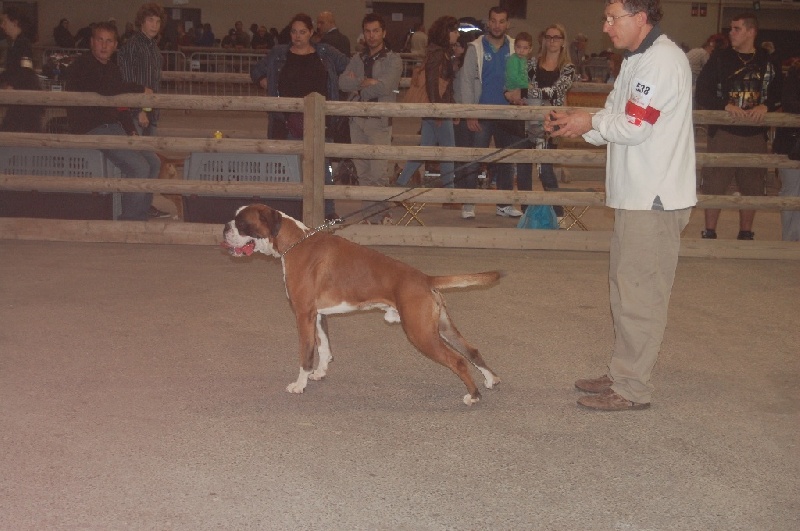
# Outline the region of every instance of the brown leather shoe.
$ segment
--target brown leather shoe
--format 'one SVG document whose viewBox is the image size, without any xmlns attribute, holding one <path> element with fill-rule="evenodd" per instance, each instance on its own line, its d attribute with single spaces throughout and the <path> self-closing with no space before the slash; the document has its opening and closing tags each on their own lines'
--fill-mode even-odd
<svg viewBox="0 0 800 531">
<path fill-rule="evenodd" d="M 611 388 L 613 381 L 606 374 L 600 377 L 592 379 L 585 379 L 577 380 L 574 385 L 578 389 L 585 392 L 594 393 L 600 393 Z"/>
<path fill-rule="evenodd" d="M 599 394 L 581 397 L 577 402 L 580 406 L 594 410 L 611 411 L 638 410 L 646 409 L 650 407 L 650 403 L 636 403 L 628 400 L 615 392 L 610 387 Z"/>
</svg>

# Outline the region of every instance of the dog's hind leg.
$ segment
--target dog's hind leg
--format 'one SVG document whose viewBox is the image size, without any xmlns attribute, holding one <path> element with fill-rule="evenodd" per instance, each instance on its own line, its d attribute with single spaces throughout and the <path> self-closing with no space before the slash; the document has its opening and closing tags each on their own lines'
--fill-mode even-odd
<svg viewBox="0 0 800 531">
<path fill-rule="evenodd" d="M 477 349 L 470 345 L 457 329 L 448 314 L 445 306 L 442 303 L 439 316 L 439 333 L 446 343 L 474 365 L 483 375 L 485 380 L 484 383 L 486 388 L 491 389 L 502 380 L 488 367 Z"/>
<path fill-rule="evenodd" d="M 316 311 L 305 313 L 297 313 L 296 317 L 297 327 L 300 343 L 300 368 L 298 377 L 296 381 L 289 384 L 286 389 L 288 392 L 297 394 L 302 393 L 307 385 L 309 377 L 312 373 L 314 352 L 316 341 L 316 336 L 315 332 L 317 317 Z"/>
<path fill-rule="evenodd" d="M 401 312 L 401 321 L 409 341 L 428 358 L 449 368 L 460 378 L 467 388 L 468 394 L 463 397 L 464 403 L 468 405 L 474 404 L 480 400 L 481 395 L 470 373 L 469 368 L 463 357 L 456 354 L 440 336 L 438 332 L 438 316 L 441 305 L 441 296 L 435 301 L 429 298 L 421 305 L 418 298 L 414 312 Z"/>
<path fill-rule="evenodd" d="M 327 326 L 327 316 L 318 313 L 316 321 L 316 349 L 318 356 L 318 363 L 316 368 L 309 376 L 310 379 L 315 381 L 323 379 L 327 372 L 329 362 L 333 360 L 330 345 Z"/>
</svg>

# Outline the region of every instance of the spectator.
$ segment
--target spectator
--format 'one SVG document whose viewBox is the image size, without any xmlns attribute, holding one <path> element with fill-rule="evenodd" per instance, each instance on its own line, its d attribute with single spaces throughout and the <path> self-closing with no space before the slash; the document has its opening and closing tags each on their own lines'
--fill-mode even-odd
<svg viewBox="0 0 800 531">
<path fill-rule="evenodd" d="M 453 85 L 453 97 L 455 103 L 464 103 L 460 98 L 463 92 L 461 88 L 462 78 L 459 74 L 460 70 L 463 66 L 465 54 L 470 42 L 476 39 L 479 34 L 479 32 L 471 32 L 461 33 L 453 47 L 454 80 Z M 454 138 L 456 147 L 472 147 L 473 143 L 473 133 L 469 130 L 465 119 L 454 120 Z M 458 188 L 464 188 L 463 184 L 468 177 L 470 168 L 474 163 L 460 163 L 455 171 L 454 185 Z M 453 204 L 453 208 L 462 208 L 461 205 Z"/>
<path fill-rule="evenodd" d="M 57 26 L 53 30 L 54 41 L 57 46 L 63 48 L 73 48 L 75 45 L 75 38 L 71 33 L 69 29 L 69 20 L 65 18 L 62 18 Z"/>
<path fill-rule="evenodd" d="M 234 48 L 250 48 L 250 37 L 249 33 L 244 30 L 242 21 L 236 21 L 234 27 L 235 35 Z"/>
<path fill-rule="evenodd" d="M 692 120 L 691 75 L 687 59 L 681 49 L 661 31 L 658 23 L 662 17 L 660 0 L 611 0 L 605 4 L 603 28 L 616 48 L 626 50 L 626 56 L 619 75 L 603 109 L 593 114 L 580 110 L 550 113 L 544 128 L 554 136 L 582 137 L 594 145 L 607 145 L 606 180 L 606 205 L 614 209 L 615 221 L 611 240 L 609 276 L 611 308 L 615 339 L 607 374 L 598 378 L 577 380 L 574 385 L 580 390 L 592 394 L 579 399 L 578 404 L 589 409 L 612 411 L 636 410 L 650 407 L 652 393 L 651 374 L 658 357 L 667 321 L 667 311 L 678 260 L 681 232 L 689 221 L 692 206 L 696 203 L 695 150 Z"/>
<path fill-rule="evenodd" d="M 351 44 L 349 38 L 340 32 L 336 25 L 333 13 L 329 11 L 322 11 L 317 18 L 317 31 L 321 42 L 327 43 L 337 49 L 349 58 L 351 54 Z"/>
<path fill-rule="evenodd" d="M 143 4 L 136 13 L 135 20 L 135 25 L 138 31 L 119 49 L 117 61 L 124 81 L 137 84 L 149 89 L 154 93 L 159 93 L 162 69 L 162 55 L 156 43 L 166 15 L 164 10 L 159 4 L 153 2 Z M 157 136 L 157 126 L 160 112 L 156 109 L 138 108 L 130 111 L 133 122 L 137 129 L 137 133 L 143 136 Z"/>
<path fill-rule="evenodd" d="M 569 51 L 572 64 L 575 65 L 576 69 L 580 76 L 580 81 L 589 81 L 589 77 L 584 70 L 585 62 L 589 60 L 590 56 L 587 51 L 588 39 L 584 34 L 578 33 L 570 45 Z"/>
<path fill-rule="evenodd" d="M 339 89 L 353 94 L 352 99 L 364 102 L 394 102 L 402 73 L 402 61 L 399 55 L 387 49 L 385 45 L 386 27 L 383 17 L 375 13 L 369 13 L 362 20 L 362 28 L 365 39 L 366 49 L 363 53 L 354 55 L 350 60 L 345 71 L 338 78 Z M 376 116 L 372 117 L 350 117 L 350 133 L 352 142 L 358 144 L 381 145 L 390 145 L 392 126 L 388 117 Z M 387 182 L 388 161 L 384 159 L 354 159 L 360 184 L 370 186 L 385 186 Z M 363 214 L 366 221 L 383 223 L 391 220 L 391 216 L 381 216 L 382 203 L 364 202 Z"/>
<path fill-rule="evenodd" d="M 26 132 L 37 133 L 42 132 L 42 122 L 44 114 L 44 108 L 40 106 L 24 105 L 11 105 L 7 107 L 0 126 L 0 131 L 7 132 Z M 39 79 L 34 70 L 30 68 L 18 68 L 3 72 L 0 76 L 0 90 L 41 90 Z"/>
<path fill-rule="evenodd" d="M 91 52 L 78 57 L 67 70 L 67 90 L 79 92 L 94 92 L 107 97 L 127 93 L 152 93 L 151 89 L 135 83 L 125 82 L 118 67 L 111 59 L 117 47 L 118 37 L 115 26 L 107 22 L 99 22 L 94 25 L 90 44 Z M 67 114 L 72 134 L 107 135 L 138 135 L 130 113 L 113 107 L 68 107 Z M 125 178 L 158 178 L 161 163 L 153 152 L 120 149 L 100 149 L 120 170 Z M 122 193 L 122 220 L 147 220 L 153 194 L 141 193 Z"/>
<path fill-rule="evenodd" d="M 253 49 L 262 50 L 266 50 L 272 48 L 274 45 L 274 41 L 272 37 L 267 30 L 266 26 L 259 26 L 255 35 L 251 41 L 251 45 Z"/>
<path fill-rule="evenodd" d="M 529 84 L 526 91 L 510 91 L 505 94 L 511 103 L 531 105 L 556 106 L 564 106 L 566 97 L 576 77 L 575 67 L 570 61 L 569 54 L 566 48 L 566 30 L 562 24 L 553 24 L 544 29 L 542 43 L 538 55 L 528 62 L 526 69 Z M 541 149 L 555 149 L 556 145 L 549 136 L 545 135 L 540 122 L 531 122 L 526 129 L 533 148 Z M 540 181 L 545 191 L 557 190 L 559 186 L 552 163 L 540 163 Z M 519 190 L 532 190 L 532 164 L 517 164 L 517 184 Z M 563 207 L 557 205 L 553 208 L 558 218 L 563 218 Z"/>
<path fill-rule="evenodd" d="M 92 35 L 92 29 L 91 24 L 82 28 L 76 33 L 75 38 L 75 48 L 82 49 L 89 49 Z"/>
<path fill-rule="evenodd" d="M 459 36 L 457 19 L 451 16 L 439 17 L 431 26 L 428 46 L 423 65 L 425 72 L 426 90 L 430 103 L 454 103 L 453 94 L 454 67 L 453 60 L 453 48 Z M 422 118 L 420 146 L 434 146 L 455 147 L 453 120 L 449 118 L 446 119 Z M 407 161 L 396 182 L 396 186 L 407 186 L 411 176 L 422 166 L 422 161 Z M 440 164 L 440 176 L 443 187 L 453 188 L 454 176 L 454 162 L 443 160 Z"/>
<path fill-rule="evenodd" d="M 781 101 L 784 112 L 796 114 L 800 114 L 800 59 L 796 59 L 789 69 L 784 82 Z M 780 168 L 779 174 L 782 185 L 779 195 L 787 197 L 800 197 L 800 168 Z M 785 210 L 781 212 L 782 232 L 782 241 L 800 241 L 800 210 Z M 797 143 L 800 136 L 800 128 L 779 128 L 773 145 L 775 153 L 788 154 Z"/>
<path fill-rule="evenodd" d="M 226 36 L 222 39 L 221 44 L 221 48 L 232 48 L 236 47 L 238 39 L 237 37 L 235 28 L 231 28 Z"/>
<path fill-rule="evenodd" d="M 213 31 L 212 27 L 210 23 L 206 23 L 201 26 L 200 33 L 196 40 L 196 45 L 202 47 L 211 47 L 215 46 L 216 42 L 215 35 Z"/>
<path fill-rule="evenodd" d="M 178 30 L 178 47 L 189 47 L 194 46 L 195 42 L 193 32 L 187 32 L 183 24 L 178 24 L 177 28 Z"/>
<path fill-rule="evenodd" d="M 765 50 L 755 48 L 755 40 L 758 30 L 757 18 L 752 12 L 735 16 L 731 23 L 730 36 L 731 47 L 714 52 L 698 76 L 695 96 L 699 107 L 710 110 L 725 110 L 733 118 L 750 122 L 754 126 L 709 126 L 707 151 L 711 153 L 767 153 L 767 127 L 758 126 L 766 112 L 775 111 L 780 101 L 780 75 Z M 703 194 L 725 195 L 731 182 L 735 179 L 740 193 L 744 196 L 761 196 L 765 195 L 766 168 L 739 167 L 729 168 L 704 167 L 701 187 Z M 738 240 L 754 240 L 753 225 L 756 210 L 740 209 Z M 702 238 L 715 239 L 720 209 L 705 209 L 705 229 L 701 234 Z"/>
<path fill-rule="evenodd" d="M 267 95 L 273 97 L 304 97 L 313 92 L 323 94 L 329 100 L 337 100 L 339 95 L 338 78 L 347 66 L 348 60 L 346 56 L 334 48 L 324 43 L 311 44 L 311 39 L 314 29 L 313 21 L 307 14 L 299 13 L 293 17 L 289 24 L 292 45 L 276 45 L 250 70 L 251 79 L 267 91 Z M 303 135 L 303 113 L 269 113 L 268 136 L 273 139 L 301 139 Z M 325 201 L 325 216 L 330 219 L 335 217 L 332 201 Z M 326 163 L 325 184 L 334 184 Z"/>
<path fill-rule="evenodd" d="M 507 35 L 509 24 L 507 8 L 496 6 L 490 9 L 487 25 L 487 32 L 470 43 L 465 54 L 464 64 L 459 72 L 461 93 L 459 99 L 461 103 L 471 104 L 505 105 L 509 104 L 504 95 L 505 67 L 506 59 L 514 48 L 514 40 Z M 507 148 L 515 141 L 512 135 L 502 128 L 502 121 L 491 119 L 467 119 L 467 126 L 473 134 L 473 148 L 488 148 L 492 140 L 497 148 Z M 496 179 L 498 188 L 502 190 L 511 190 L 513 186 L 513 178 L 511 164 L 491 163 L 488 169 Z M 462 188 L 476 188 L 479 166 L 471 165 L 467 171 L 466 178 L 456 183 Z M 523 213 L 510 205 L 497 205 L 496 215 L 506 217 L 519 217 Z M 475 218 L 474 204 L 463 204 L 461 218 L 466 219 Z"/>
<path fill-rule="evenodd" d="M 528 62 L 531 57 L 533 46 L 533 39 L 529 32 L 519 32 L 515 39 L 514 46 L 514 53 L 507 58 L 505 70 L 505 91 L 522 90 L 527 90 L 528 82 Z"/>
<path fill-rule="evenodd" d="M 421 57 L 425 55 L 428 44 L 428 36 L 426 33 L 424 24 L 419 23 L 413 33 L 411 34 L 409 42 L 409 49 L 410 53 L 417 55 Z"/>
<path fill-rule="evenodd" d="M 701 47 L 692 49 L 686 52 L 692 74 L 692 86 L 695 87 L 698 75 L 708 60 L 715 47 L 715 41 L 713 36 L 710 36 Z"/>
<path fill-rule="evenodd" d="M 13 6 L 3 9 L 2 19 L 0 26 L 5 34 L 8 45 L 6 52 L 6 71 L 23 67 L 33 68 L 32 59 L 33 57 L 32 46 L 27 34 L 30 30 L 30 22 L 27 16 Z"/>
</svg>

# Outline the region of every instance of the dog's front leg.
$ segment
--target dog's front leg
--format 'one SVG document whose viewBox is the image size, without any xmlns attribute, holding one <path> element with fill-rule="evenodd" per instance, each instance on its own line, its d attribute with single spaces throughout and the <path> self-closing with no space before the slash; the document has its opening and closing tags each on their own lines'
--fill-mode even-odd
<svg viewBox="0 0 800 531">
<path fill-rule="evenodd" d="M 317 367 L 309 377 L 312 380 L 318 381 L 325 377 L 329 363 L 332 359 L 332 355 L 328 336 L 327 323 L 327 316 L 318 313 L 316 321 L 316 347 L 318 358 L 318 362 Z"/>
<path fill-rule="evenodd" d="M 286 389 L 289 393 L 302 393 L 307 385 L 309 377 L 312 373 L 315 342 L 315 326 L 317 318 L 317 312 L 312 312 L 305 314 L 298 313 L 296 317 L 300 344 L 300 349 L 299 353 L 300 361 L 300 368 L 298 377 L 296 381 L 289 384 Z"/>
</svg>

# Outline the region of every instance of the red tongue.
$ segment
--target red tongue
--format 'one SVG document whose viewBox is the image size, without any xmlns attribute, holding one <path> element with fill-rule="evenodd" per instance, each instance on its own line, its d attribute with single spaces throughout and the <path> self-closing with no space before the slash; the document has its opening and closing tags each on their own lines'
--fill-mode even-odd
<svg viewBox="0 0 800 531">
<path fill-rule="evenodd" d="M 255 241 L 251 240 L 249 243 L 242 247 L 236 250 L 247 256 L 249 256 L 253 254 L 255 245 Z"/>
<path fill-rule="evenodd" d="M 252 240 L 245 245 L 241 247 L 236 247 L 226 242 L 221 242 L 220 246 L 227 250 L 232 251 L 238 255 L 242 255 L 249 256 L 253 254 L 255 246 L 255 242 L 256 241 Z"/>
</svg>

